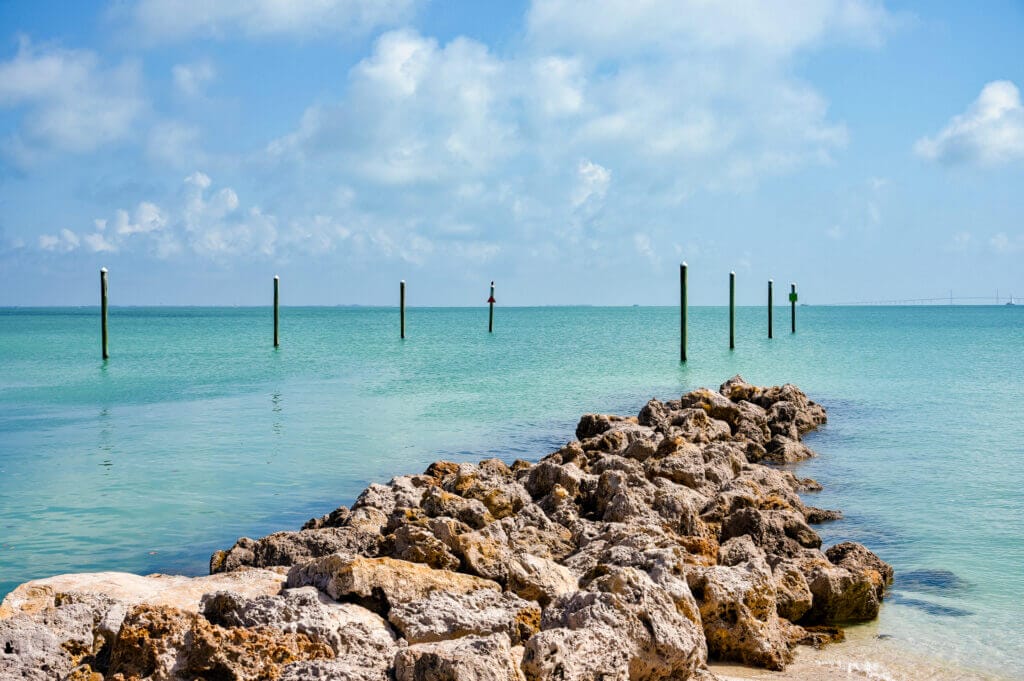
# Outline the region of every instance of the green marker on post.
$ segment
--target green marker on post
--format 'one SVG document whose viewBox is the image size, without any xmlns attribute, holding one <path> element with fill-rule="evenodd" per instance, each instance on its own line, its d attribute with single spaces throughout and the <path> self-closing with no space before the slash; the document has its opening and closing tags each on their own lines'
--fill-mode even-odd
<svg viewBox="0 0 1024 681">
<path fill-rule="evenodd" d="M 795 282 L 791 284 L 791 291 L 789 295 L 789 300 L 791 304 L 791 333 L 796 333 L 796 304 L 798 299 Z"/>
</svg>

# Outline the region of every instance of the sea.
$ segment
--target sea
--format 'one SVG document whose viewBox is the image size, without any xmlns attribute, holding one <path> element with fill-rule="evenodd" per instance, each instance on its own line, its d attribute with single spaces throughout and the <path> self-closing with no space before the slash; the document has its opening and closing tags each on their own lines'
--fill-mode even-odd
<svg viewBox="0 0 1024 681">
<path fill-rule="evenodd" d="M 305 520 L 351 502 L 368 483 L 422 470 L 434 460 L 474 461 L 489 458 L 537 460 L 572 439 L 578 416 L 587 412 L 635 414 L 650 397 L 670 399 L 699 386 L 715 387 L 737 373 L 755 384 L 795 383 L 828 409 L 829 423 L 806 440 L 820 455 L 793 468 L 825 486 L 806 502 L 843 511 L 845 519 L 817 527 L 826 545 L 845 540 L 862 542 L 895 567 L 897 578 L 877 622 L 850 630 L 850 637 L 884 653 L 991 678 L 1024 679 L 1024 306 L 797 307 L 797 333 L 790 333 L 790 307 L 777 307 L 773 340 L 767 337 L 767 309 L 741 306 L 737 311 L 735 349 L 730 350 L 727 308 L 699 307 L 689 309 L 687 362 L 680 363 L 680 311 L 671 307 L 569 307 L 497 308 L 494 333 L 487 333 L 487 308 L 409 308 L 406 338 L 400 340 L 397 308 L 326 307 L 281 309 L 281 347 L 273 348 L 270 308 L 110 308 L 110 360 L 100 359 L 100 322 L 97 308 L 0 309 L 0 597 L 24 581 L 58 573 L 109 570 L 205 575 L 211 553 L 243 537 L 300 527 Z"/>
</svg>

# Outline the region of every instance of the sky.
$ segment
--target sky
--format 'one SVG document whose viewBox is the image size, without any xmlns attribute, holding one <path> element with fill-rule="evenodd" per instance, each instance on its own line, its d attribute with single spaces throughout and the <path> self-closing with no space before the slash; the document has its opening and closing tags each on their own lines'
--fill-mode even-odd
<svg viewBox="0 0 1024 681">
<path fill-rule="evenodd" d="M 595 0 L 588 1 L 272 0 L 133 0 L 58 2 L 2 0 L 0 15 L 0 306 L 95 305 L 100 267 L 109 267 L 112 305 L 267 305 L 274 275 L 280 275 L 283 305 L 396 304 L 399 279 L 407 280 L 410 305 L 481 305 L 495 279 L 499 304 L 670 305 L 678 301 L 678 265 L 688 261 L 691 304 L 726 304 L 729 271 L 736 271 L 739 304 L 760 304 L 768 281 L 798 282 L 801 300 L 812 304 L 920 298 L 1024 295 L 1024 3 L 854 0 Z"/>
</svg>

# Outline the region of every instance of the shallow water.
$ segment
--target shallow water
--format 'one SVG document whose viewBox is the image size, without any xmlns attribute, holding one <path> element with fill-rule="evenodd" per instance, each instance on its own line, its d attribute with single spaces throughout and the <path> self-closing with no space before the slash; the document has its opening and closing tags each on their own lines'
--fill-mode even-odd
<svg viewBox="0 0 1024 681">
<path fill-rule="evenodd" d="M 845 520 L 818 527 L 827 543 L 850 539 L 863 542 L 897 567 L 898 582 L 873 631 L 884 638 L 869 649 L 898 649 L 954 668 L 1024 678 L 1024 627 L 1018 613 L 1024 596 L 1024 307 L 799 308 L 799 334 L 788 333 L 788 308 L 777 308 L 775 340 L 766 339 L 764 309 L 739 309 L 736 351 L 729 352 L 726 309 L 691 309 L 689 363 L 678 363 L 678 312 L 671 308 L 498 308 L 494 335 L 486 334 L 486 309 L 410 309 L 407 340 L 397 339 L 397 310 L 364 308 L 283 308 L 281 349 L 270 348 L 269 309 L 111 309 L 111 361 L 100 362 L 96 309 L 0 310 L 0 596 L 24 580 L 60 572 L 112 569 L 205 573 L 208 554 L 243 536 L 290 528 L 352 499 L 368 482 L 423 469 L 433 459 L 539 458 L 570 438 L 577 418 L 584 411 L 635 413 L 650 396 L 667 398 L 701 385 L 715 386 L 737 372 L 756 384 L 795 382 L 829 409 L 830 423 L 808 441 L 822 456 L 800 466 L 800 474 L 817 478 L 827 489 L 808 500 L 815 505 L 844 510 Z"/>
</svg>

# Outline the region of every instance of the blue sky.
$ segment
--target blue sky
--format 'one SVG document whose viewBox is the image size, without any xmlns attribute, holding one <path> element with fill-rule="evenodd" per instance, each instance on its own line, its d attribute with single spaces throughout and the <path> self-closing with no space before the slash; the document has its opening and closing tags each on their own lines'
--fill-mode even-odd
<svg viewBox="0 0 1024 681">
<path fill-rule="evenodd" d="M 47 3 L 4 1 L 0 11 L 0 305 L 94 305 L 98 268 L 109 267 L 114 304 L 267 304 L 272 275 L 280 274 L 287 304 L 394 304 L 398 279 L 408 280 L 410 304 L 480 305 L 495 278 L 501 304 L 674 304 L 679 261 L 688 260 L 693 304 L 724 304 L 729 270 L 737 271 L 740 304 L 760 303 L 767 279 L 799 282 L 803 301 L 820 303 L 946 296 L 1024 295 L 1024 48 L 1024 4 L 802 0 L 787 3 L 630 0 L 503 2 L 430 2 L 426 0 L 330 0 L 302 3 L 177 0 Z"/>
</svg>

